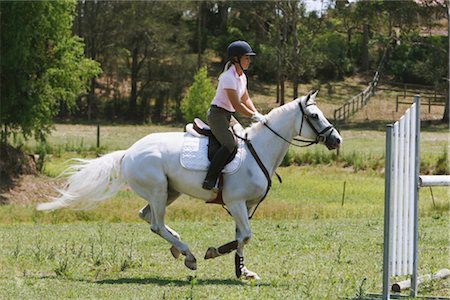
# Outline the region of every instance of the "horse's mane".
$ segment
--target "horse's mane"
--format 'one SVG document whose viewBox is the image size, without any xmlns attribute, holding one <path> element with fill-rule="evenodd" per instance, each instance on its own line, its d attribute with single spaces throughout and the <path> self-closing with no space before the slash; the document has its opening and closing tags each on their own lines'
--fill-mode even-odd
<svg viewBox="0 0 450 300">
<path fill-rule="evenodd" d="M 280 115 L 284 115 L 285 112 L 293 109 L 293 105 L 296 108 L 298 104 L 298 100 L 297 99 L 280 106 L 272 109 L 267 115 L 267 119 L 270 120 L 276 120 L 278 119 Z M 246 128 L 246 132 L 248 133 L 252 132 L 258 128 L 262 126 L 262 124 L 258 122 L 253 122 L 250 126 Z"/>
</svg>

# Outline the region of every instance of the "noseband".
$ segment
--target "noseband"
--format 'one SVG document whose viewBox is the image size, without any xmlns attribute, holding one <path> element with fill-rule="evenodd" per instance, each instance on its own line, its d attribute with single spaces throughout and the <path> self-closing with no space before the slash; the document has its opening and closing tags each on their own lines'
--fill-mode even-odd
<svg viewBox="0 0 450 300">
<path fill-rule="evenodd" d="M 301 135 L 302 129 L 304 121 L 306 120 L 306 121 L 316 134 L 316 137 L 314 141 L 309 141 L 297 139 L 294 140 L 296 140 L 304 142 L 312 142 L 312 144 L 316 144 L 321 142 L 325 143 L 327 139 L 332 133 L 334 129 L 335 129 L 333 125 L 330 125 L 326 127 L 321 131 L 319 132 L 311 121 L 309 116 L 306 114 L 304 109 L 302 106 L 301 102 L 299 100 L 299 106 L 302 113 L 302 121 L 300 126 L 299 135 L 300 137 Z M 313 103 L 308 104 L 304 107 L 307 107 L 311 105 L 315 105 L 314 101 Z M 327 135 L 325 134 L 329 131 Z"/>
<path fill-rule="evenodd" d="M 299 131 L 299 135 L 300 137 L 305 119 L 306 121 L 316 134 L 316 138 L 313 140 L 307 140 L 296 138 L 293 139 L 298 142 L 309 143 L 305 145 L 301 145 L 295 144 L 283 137 L 278 133 L 271 128 L 270 126 L 265 123 L 264 124 L 270 131 L 283 140 L 288 143 L 294 146 L 299 147 L 306 147 L 315 144 L 321 143 L 325 143 L 327 139 L 332 133 L 335 129 L 333 125 L 328 126 L 319 132 L 312 122 L 311 123 L 310 117 L 306 114 L 304 109 L 302 106 L 301 101 L 299 101 L 299 106 L 302 113 L 302 120 Z M 314 101 L 313 103 L 307 104 L 306 107 L 311 105 L 315 105 Z M 306 96 L 309 98 L 310 95 Z M 306 102 L 309 100 L 307 98 Z M 327 135 L 326 133 L 329 131 Z"/>
</svg>

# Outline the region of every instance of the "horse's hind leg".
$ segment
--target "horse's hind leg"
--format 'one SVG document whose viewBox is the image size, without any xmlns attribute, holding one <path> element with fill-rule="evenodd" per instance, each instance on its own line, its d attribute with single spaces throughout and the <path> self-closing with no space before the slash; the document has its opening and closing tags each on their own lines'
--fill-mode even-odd
<svg viewBox="0 0 450 300">
<path fill-rule="evenodd" d="M 187 257 L 185 259 L 185 264 L 189 269 L 196 270 L 197 266 L 196 259 L 190 250 L 188 246 L 176 237 L 176 236 L 170 232 L 175 232 L 172 230 L 170 231 L 164 223 L 164 219 L 166 207 L 165 201 L 157 201 L 162 199 L 158 197 L 150 202 L 152 224 L 151 225 L 151 230 L 159 235 L 171 243 L 175 248 L 178 252 L 172 253 L 174 256 L 179 252 Z"/>
<path fill-rule="evenodd" d="M 146 206 L 142 208 L 139 212 L 139 217 L 151 225 L 152 224 L 151 217 L 151 210 L 150 205 L 146 205 Z M 170 251 L 172 255 L 175 259 L 178 259 L 181 254 L 181 253 L 173 244 L 170 249 Z M 181 240 L 180 236 L 176 231 L 172 229 L 167 225 L 165 225 L 166 228 L 176 239 Z"/>
<path fill-rule="evenodd" d="M 152 221 L 151 220 L 151 209 L 149 204 L 146 205 L 146 206 L 142 208 L 139 212 L 139 217 L 151 225 Z M 169 188 L 168 191 L 168 196 L 167 205 L 169 205 L 174 201 L 177 199 L 180 194 L 180 193 L 177 192 Z M 172 255 L 175 259 L 178 259 L 181 254 L 181 253 L 173 244 L 170 249 L 170 251 Z M 176 238 L 179 240 L 181 240 L 180 236 L 176 231 L 172 229 L 167 225 L 165 225 L 166 229 Z"/>
<path fill-rule="evenodd" d="M 142 210 L 145 216 L 145 220 L 151 222 L 151 230 L 169 242 L 176 249 L 171 253 L 175 256 L 180 253 L 186 256 L 185 265 L 194 271 L 197 267 L 195 258 L 187 245 L 179 239 L 179 235 L 171 233 L 164 223 L 165 212 L 168 201 L 169 193 L 167 187 L 167 180 L 164 175 L 159 177 L 154 173 L 144 178 L 136 178 L 133 181 L 129 180 L 129 184 L 132 188 L 132 189 L 149 202 L 149 208 L 144 207 Z M 150 177 L 152 180 L 152 185 L 149 184 Z M 150 190 L 149 186 L 153 186 Z"/>
</svg>

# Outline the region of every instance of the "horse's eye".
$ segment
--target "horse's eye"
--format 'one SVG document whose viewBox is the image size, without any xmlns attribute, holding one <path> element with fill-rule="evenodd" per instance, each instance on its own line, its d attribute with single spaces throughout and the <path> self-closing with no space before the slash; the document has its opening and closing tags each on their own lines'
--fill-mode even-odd
<svg viewBox="0 0 450 300">
<path fill-rule="evenodd" d="M 318 119 L 318 117 L 319 119 L 318 114 L 314 113 L 312 115 L 311 113 L 311 118 L 316 119 Z"/>
</svg>

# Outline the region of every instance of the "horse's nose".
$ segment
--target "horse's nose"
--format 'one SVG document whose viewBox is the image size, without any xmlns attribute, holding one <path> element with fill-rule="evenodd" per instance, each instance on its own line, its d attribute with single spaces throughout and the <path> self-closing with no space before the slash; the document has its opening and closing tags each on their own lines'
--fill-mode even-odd
<svg viewBox="0 0 450 300">
<path fill-rule="evenodd" d="M 333 148 L 335 149 L 340 148 L 342 142 L 342 138 L 339 136 L 335 136 L 333 140 L 333 145 L 334 143 Z"/>
</svg>

